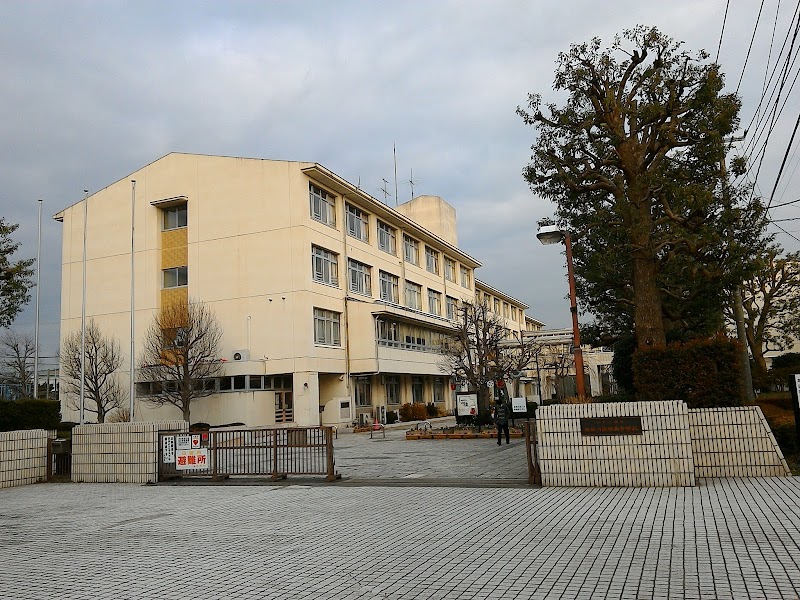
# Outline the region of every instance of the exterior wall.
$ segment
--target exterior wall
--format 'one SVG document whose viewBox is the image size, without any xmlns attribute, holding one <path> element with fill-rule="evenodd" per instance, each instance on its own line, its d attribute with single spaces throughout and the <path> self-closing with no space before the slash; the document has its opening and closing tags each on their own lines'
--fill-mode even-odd
<svg viewBox="0 0 800 600">
<path fill-rule="evenodd" d="M 96 320 L 102 331 L 118 341 L 124 353 L 130 346 L 130 231 L 131 179 L 135 179 L 135 332 L 137 349 L 159 307 L 184 298 L 202 300 L 213 310 L 224 332 L 220 357 L 228 375 L 293 375 L 294 423 L 312 426 L 341 412 L 327 407 L 332 399 L 353 396 L 352 375 L 388 373 L 440 376 L 438 353 L 381 347 L 376 340 L 376 318 L 395 319 L 434 331 L 449 331 L 452 327 L 444 316 L 447 296 L 471 302 L 475 296 L 474 268 L 480 264 L 454 246 L 455 215 L 442 200 L 433 208 L 443 224 L 440 237 L 412 221 L 406 215 L 375 200 L 317 164 L 181 154 L 169 154 L 88 197 L 86 317 Z M 82 277 L 83 200 L 55 215 L 63 224 L 61 333 L 63 337 L 80 328 Z M 275 417 L 274 394 L 260 392 L 222 393 L 196 401 L 192 407 L 192 421 L 267 424 Z M 327 346 L 314 343 L 314 308 L 329 310 L 340 314 L 341 346 Z M 309 181 L 335 197 L 336 227 L 320 223 L 309 216 Z M 312 244 L 337 254 L 339 286 L 326 285 L 313 280 Z M 348 290 L 348 258 L 371 267 L 371 294 L 359 294 Z M 346 203 L 367 213 L 368 241 L 362 241 L 347 234 Z M 162 207 L 172 206 L 186 198 L 187 227 L 163 232 Z M 162 268 L 188 265 L 188 286 L 163 290 Z M 381 301 L 379 271 L 399 277 L 399 303 Z M 396 254 L 387 253 L 378 247 L 378 219 L 396 229 Z M 138 398 L 135 413 L 137 420 L 175 418 L 178 411 L 168 408 L 154 410 Z M 403 292 L 406 279 L 422 287 L 422 310 L 407 309 Z M 419 242 L 419 266 L 403 260 L 403 233 Z M 429 315 L 428 289 L 441 293 L 443 316 Z M 425 260 L 426 245 L 439 252 L 439 273 L 428 272 Z M 445 279 L 444 257 L 456 261 L 455 283 Z M 129 356 L 118 378 L 127 389 Z M 63 418 L 78 419 L 62 397 Z M 460 267 L 469 269 L 469 286 L 461 286 Z M 521 307 L 518 328 L 525 327 Z M 243 359 L 232 360 L 237 351 Z M 344 385 L 326 383 L 337 380 Z"/>
<path fill-rule="evenodd" d="M 606 486 L 641 487 L 694 486 L 695 477 L 689 428 L 688 409 L 683 401 L 663 401 L 657 402 L 557 405 L 542 407 L 537 412 L 537 426 L 542 483 L 546 486 Z M 585 436 L 581 434 L 580 418 L 612 416 L 641 416 L 643 435 Z"/>
<path fill-rule="evenodd" d="M 791 476 L 791 472 L 768 424 L 759 406 L 738 407 L 689 410 L 689 424 L 696 475 L 700 477 L 760 477 Z"/>
<path fill-rule="evenodd" d="M 405 215 L 425 228 L 439 236 L 454 246 L 458 246 L 455 208 L 450 205 L 439 196 L 419 196 L 396 207 L 397 211 Z"/>
<path fill-rule="evenodd" d="M 188 422 L 175 420 L 145 423 L 124 423 L 93 425 L 81 425 L 74 427 L 72 435 L 72 481 L 92 483 L 154 483 L 158 477 L 159 431 L 188 431 Z"/>
<path fill-rule="evenodd" d="M 55 433 L 40 429 L 22 431 L 0 432 L 0 488 L 19 486 L 45 481 L 48 475 L 47 470 L 47 450 L 48 438 L 55 438 Z"/>
</svg>

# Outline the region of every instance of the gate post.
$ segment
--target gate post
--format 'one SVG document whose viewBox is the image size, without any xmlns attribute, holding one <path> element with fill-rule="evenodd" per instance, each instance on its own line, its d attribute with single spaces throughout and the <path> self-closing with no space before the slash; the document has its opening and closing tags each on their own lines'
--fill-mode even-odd
<svg viewBox="0 0 800 600">
<path fill-rule="evenodd" d="M 52 445 L 53 439 L 48 436 L 47 443 L 47 473 L 46 480 L 51 480 L 53 475 L 53 450 Z"/>
<path fill-rule="evenodd" d="M 210 438 L 211 453 L 212 467 L 212 480 L 217 480 L 218 476 L 218 459 L 217 438 L 216 431 L 209 432 Z"/>
<path fill-rule="evenodd" d="M 542 484 L 541 473 L 538 458 L 538 454 L 536 446 L 536 422 L 534 418 L 533 424 L 529 419 L 525 424 L 524 430 L 528 467 L 528 484 Z"/>
<path fill-rule="evenodd" d="M 326 443 L 326 452 L 327 474 L 326 481 L 332 482 L 338 479 L 335 473 L 334 467 L 335 463 L 334 458 L 333 435 L 332 427 L 326 426 L 324 428 Z"/>
<path fill-rule="evenodd" d="M 273 481 L 278 480 L 277 464 L 278 466 L 278 451 L 277 447 L 278 441 L 278 429 L 271 429 L 272 437 L 272 464 L 271 477 Z"/>
</svg>

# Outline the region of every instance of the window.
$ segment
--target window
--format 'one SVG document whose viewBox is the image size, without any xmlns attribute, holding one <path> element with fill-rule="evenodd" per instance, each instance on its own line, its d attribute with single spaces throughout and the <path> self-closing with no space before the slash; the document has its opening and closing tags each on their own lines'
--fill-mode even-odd
<svg viewBox="0 0 800 600">
<path fill-rule="evenodd" d="M 367 243 L 368 241 L 368 215 L 358 208 L 347 203 L 346 208 L 347 230 L 349 235 Z"/>
<path fill-rule="evenodd" d="M 315 343 L 320 344 L 340 346 L 340 314 L 335 312 L 317 308 L 314 308 L 314 329 Z"/>
<path fill-rule="evenodd" d="M 396 230 L 385 223 L 379 220 L 377 224 L 378 234 L 378 241 L 379 249 L 396 256 Z"/>
<path fill-rule="evenodd" d="M 405 261 L 415 265 L 419 265 L 419 242 L 404 234 L 403 238 L 404 242 L 404 257 Z"/>
<path fill-rule="evenodd" d="M 422 310 L 421 290 L 422 290 L 421 286 L 412 282 L 406 281 L 405 286 L 405 305 L 409 308 L 417 310 Z"/>
<path fill-rule="evenodd" d="M 503 306 L 503 316 L 507 318 L 509 317 L 510 311 L 510 307 L 508 303 L 504 301 Z"/>
<path fill-rule="evenodd" d="M 426 269 L 430 272 L 439 275 L 439 252 L 427 246 L 426 246 L 425 250 L 426 258 Z"/>
<path fill-rule="evenodd" d="M 377 337 L 378 345 L 388 347 L 425 352 L 440 352 L 444 346 L 446 339 L 446 335 L 424 327 L 378 318 L 377 323 Z"/>
<path fill-rule="evenodd" d="M 384 385 L 385 389 L 386 403 L 388 405 L 395 405 L 400 404 L 400 384 L 398 376 L 386 375 Z"/>
<path fill-rule="evenodd" d="M 456 269 L 456 265 L 455 261 L 449 258 L 445 257 L 444 259 L 445 277 L 447 281 L 456 282 L 455 275 Z"/>
<path fill-rule="evenodd" d="M 441 312 L 442 308 L 441 303 L 441 293 L 430 289 L 428 289 L 428 312 L 432 314 L 441 316 Z"/>
<path fill-rule="evenodd" d="M 399 281 L 398 277 L 384 271 L 380 271 L 379 275 L 380 281 L 380 298 L 384 301 L 399 304 Z"/>
<path fill-rule="evenodd" d="M 495 297 L 493 307 L 493 311 L 498 317 L 501 313 L 500 312 L 500 300 L 496 298 Z"/>
<path fill-rule="evenodd" d="M 167 230 L 179 228 L 187 226 L 187 207 L 186 202 L 177 206 L 167 208 L 163 210 L 163 230 Z"/>
<path fill-rule="evenodd" d="M 348 259 L 349 286 L 349 290 L 353 292 L 365 295 L 371 295 L 371 267 L 352 259 Z"/>
<path fill-rule="evenodd" d="M 412 403 L 424 403 L 424 382 L 423 378 L 415 375 L 412 379 Z"/>
<path fill-rule="evenodd" d="M 433 399 L 434 403 L 442 403 L 445 401 L 444 394 L 444 382 L 443 378 L 438 377 L 434 379 L 433 392 Z"/>
<path fill-rule="evenodd" d="M 470 288 L 470 273 L 468 268 L 462 266 L 460 270 L 461 280 L 461 286 L 465 288 Z"/>
<path fill-rule="evenodd" d="M 314 281 L 334 286 L 338 286 L 338 256 L 334 253 L 317 246 L 312 246 L 312 268 Z"/>
<path fill-rule="evenodd" d="M 378 338 L 379 342 L 383 342 L 382 345 L 390 346 L 399 346 L 400 336 L 400 324 L 395 322 L 380 319 L 377 321 L 378 329 Z"/>
<path fill-rule="evenodd" d="M 310 195 L 310 201 L 311 217 L 316 220 L 332 227 L 336 226 L 335 209 L 335 197 L 313 184 L 309 183 Z"/>
<path fill-rule="evenodd" d="M 512 306 L 511 309 L 511 316 L 512 320 L 517 321 L 517 308 Z"/>
<path fill-rule="evenodd" d="M 446 317 L 451 320 L 454 320 L 456 315 L 457 299 L 449 296 L 446 296 Z"/>
<path fill-rule="evenodd" d="M 372 405 L 371 396 L 371 384 L 369 380 L 365 379 L 360 379 L 355 381 L 355 399 L 357 407 L 368 407 Z"/>
<path fill-rule="evenodd" d="M 163 288 L 171 288 L 180 287 L 188 285 L 188 267 L 182 266 L 163 270 Z"/>
</svg>

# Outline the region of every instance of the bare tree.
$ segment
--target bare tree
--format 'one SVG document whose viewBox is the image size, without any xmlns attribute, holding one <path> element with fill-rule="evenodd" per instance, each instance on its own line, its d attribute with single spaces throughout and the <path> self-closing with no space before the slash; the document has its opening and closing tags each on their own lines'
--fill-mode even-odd
<svg viewBox="0 0 800 600">
<path fill-rule="evenodd" d="M 224 368 L 219 358 L 222 331 L 212 310 L 201 301 L 166 305 L 154 318 L 146 334 L 139 360 L 139 381 L 151 383 L 150 393 L 145 400 L 158 406 L 171 405 L 180 409 L 184 419 L 189 423 L 192 400 L 210 395 L 214 392 L 213 379 L 224 374 Z"/>
<path fill-rule="evenodd" d="M 3 382 L 18 388 L 23 396 L 29 395 L 33 378 L 32 364 L 35 352 L 35 343 L 33 337 L 9 330 L 0 337 L 0 353 L 2 353 L 2 363 L 3 371 L 2 378 Z"/>
<path fill-rule="evenodd" d="M 490 414 L 490 397 L 487 384 L 498 380 L 519 377 L 518 373 L 526 368 L 539 350 L 539 343 L 523 337 L 511 339 L 502 318 L 490 311 L 485 303 L 476 304 L 463 302 L 457 307 L 456 318 L 456 330 L 444 345 L 440 370 L 458 379 L 466 380 L 471 388 L 477 392 L 478 396 L 479 413 L 485 417 Z"/>
<path fill-rule="evenodd" d="M 117 371 L 122 364 L 123 358 L 119 343 L 112 337 L 106 337 L 92 318 L 87 325 L 85 330 L 84 377 L 84 400 L 91 400 L 88 404 L 84 403 L 84 409 L 95 414 L 98 423 L 104 423 L 109 412 L 120 407 L 126 396 L 125 392 L 117 377 Z M 69 399 L 67 406 L 74 410 L 80 410 L 81 366 L 81 331 L 69 333 L 64 340 L 61 353 L 61 366 Z"/>
</svg>

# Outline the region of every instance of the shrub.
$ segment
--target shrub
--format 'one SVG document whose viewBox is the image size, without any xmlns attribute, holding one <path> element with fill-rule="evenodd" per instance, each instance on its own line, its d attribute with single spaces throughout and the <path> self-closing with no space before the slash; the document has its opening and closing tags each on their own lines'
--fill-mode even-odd
<svg viewBox="0 0 800 600">
<path fill-rule="evenodd" d="M 636 340 L 634 336 L 628 336 L 617 341 L 613 346 L 612 371 L 618 386 L 627 393 L 633 393 L 634 389 L 634 381 L 632 357 L 636 347 Z"/>
<path fill-rule="evenodd" d="M 38 429 L 57 430 L 61 421 L 60 412 L 60 403 L 54 400 L 32 399 L 0 402 L 0 431 L 8 431 Z"/>
<path fill-rule="evenodd" d="M 667 348 L 639 350 L 633 356 L 633 368 L 637 399 L 641 401 L 656 400 L 684 400 L 690 408 L 703 408 L 723 406 L 741 406 L 744 401 L 742 377 L 739 367 L 740 344 L 721 335 L 712 339 L 699 339 L 671 344 Z"/>
<path fill-rule="evenodd" d="M 439 416 L 439 411 L 435 404 L 433 403 L 428 403 L 426 406 L 426 416 L 430 418 L 434 418 Z"/>
<path fill-rule="evenodd" d="M 428 417 L 427 409 L 426 405 L 421 403 L 415 403 L 411 405 L 411 414 L 412 420 L 424 420 Z"/>
<path fill-rule="evenodd" d="M 395 411 L 387 411 L 386 416 L 386 424 L 392 424 L 398 421 L 398 413 Z"/>
<path fill-rule="evenodd" d="M 412 405 L 408 403 L 404 403 L 400 408 L 399 412 L 400 420 L 403 422 L 407 422 L 412 420 Z"/>
</svg>

